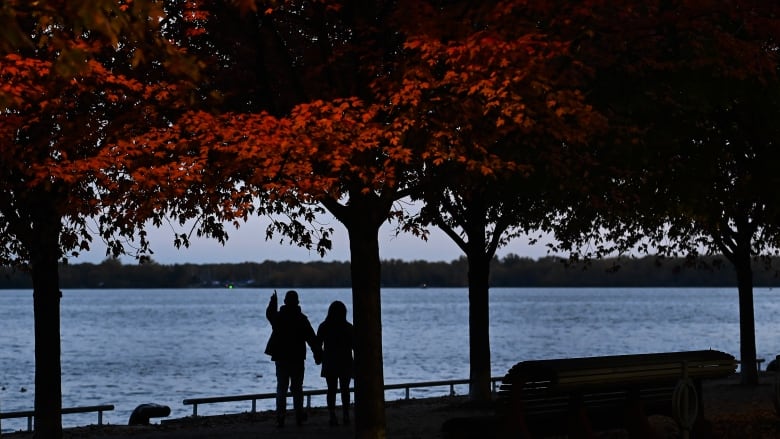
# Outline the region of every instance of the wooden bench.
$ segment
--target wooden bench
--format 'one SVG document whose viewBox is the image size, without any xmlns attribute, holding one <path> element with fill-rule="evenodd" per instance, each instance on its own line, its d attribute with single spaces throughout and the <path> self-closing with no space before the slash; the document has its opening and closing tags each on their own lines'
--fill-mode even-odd
<svg viewBox="0 0 780 439">
<path fill-rule="evenodd" d="M 596 431 L 612 428 L 626 428 L 632 437 L 647 437 L 651 430 L 646 415 L 657 414 L 672 416 L 676 421 L 684 438 L 691 430 L 695 435 L 707 428 L 702 415 L 702 380 L 729 376 L 736 372 L 737 362 L 733 355 L 713 350 L 525 361 L 514 365 L 503 379 L 497 400 L 497 409 L 502 437 L 538 438 L 547 435 L 568 434 L 570 438 L 591 438 Z"/>
</svg>

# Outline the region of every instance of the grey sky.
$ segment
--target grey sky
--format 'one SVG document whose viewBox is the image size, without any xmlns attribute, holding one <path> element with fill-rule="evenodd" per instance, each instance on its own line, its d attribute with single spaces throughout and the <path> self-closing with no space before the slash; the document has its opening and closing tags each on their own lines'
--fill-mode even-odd
<svg viewBox="0 0 780 439">
<path fill-rule="evenodd" d="M 349 261 L 349 244 L 344 227 L 336 220 L 326 221 L 326 225 L 334 228 L 333 248 L 323 259 L 316 253 L 287 243 L 279 244 L 278 239 L 271 241 L 265 241 L 265 225 L 258 219 L 253 219 L 237 230 L 229 229 L 230 238 L 224 247 L 212 239 L 194 239 L 190 247 L 177 250 L 172 244 L 173 231 L 169 229 L 149 229 L 153 252 L 152 259 L 160 264 L 193 263 L 225 263 L 258 262 L 266 260 L 319 261 Z M 380 231 L 380 258 L 385 259 L 443 261 L 449 262 L 462 256 L 460 249 L 445 235 L 437 229 L 432 229 L 430 237 L 427 242 L 409 234 L 395 235 L 394 228 L 390 225 L 385 225 Z M 545 246 L 540 243 L 529 247 L 527 238 L 519 238 L 498 251 L 499 257 L 510 253 L 535 258 L 547 255 Z M 105 259 L 105 247 L 95 241 L 92 251 L 82 254 L 79 258 L 70 260 L 71 263 L 87 262 L 98 263 Z M 124 263 L 133 263 L 132 259 L 125 259 Z"/>
</svg>

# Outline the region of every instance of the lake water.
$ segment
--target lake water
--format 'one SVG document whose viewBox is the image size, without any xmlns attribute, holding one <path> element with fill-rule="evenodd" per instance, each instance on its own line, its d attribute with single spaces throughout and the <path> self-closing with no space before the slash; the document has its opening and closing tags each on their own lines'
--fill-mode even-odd
<svg viewBox="0 0 780 439">
<path fill-rule="evenodd" d="M 104 423 L 126 424 L 133 409 L 142 402 L 170 405 L 172 417 L 190 416 L 192 408 L 181 403 L 186 398 L 272 392 L 276 389 L 273 364 L 263 351 L 271 329 L 263 314 L 272 289 L 151 289 L 147 290 L 64 290 L 61 307 L 63 407 L 114 403 L 116 410 L 104 413 Z M 579 288 L 497 288 L 491 290 L 491 343 L 493 376 L 502 376 L 515 362 L 531 359 L 640 353 L 714 348 L 739 356 L 739 320 L 736 288 L 593 289 Z M 394 383 L 468 378 L 468 308 L 467 289 L 385 289 L 382 293 L 383 345 L 385 383 Z M 34 340 L 32 294 L 30 290 L 4 290 L 0 292 L 0 411 L 32 410 L 34 399 Z M 758 356 L 769 360 L 780 352 L 780 290 L 755 289 L 756 332 Z M 345 301 L 351 314 L 351 292 L 347 289 L 299 289 L 303 310 L 316 328 L 323 319 L 332 300 Z M 199 415 L 250 411 L 251 402 L 199 405 Z M 305 389 L 323 389 L 325 384 L 309 353 L 306 365 Z M 64 426 L 95 424 L 96 413 L 63 416 Z M 413 398 L 446 394 L 448 387 L 412 390 Z M 26 419 L 2 420 L 2 432 L 26 428 Z M 258 409 L 273 409 L 273 400 L 260 401 Z M 403 398 L 403 391 L 387 393 L 387 400 Z M 315 398 L 313 405 L 325 405 Z M 466 393 L 466 386 L 455 390 Z"/>
</svg>

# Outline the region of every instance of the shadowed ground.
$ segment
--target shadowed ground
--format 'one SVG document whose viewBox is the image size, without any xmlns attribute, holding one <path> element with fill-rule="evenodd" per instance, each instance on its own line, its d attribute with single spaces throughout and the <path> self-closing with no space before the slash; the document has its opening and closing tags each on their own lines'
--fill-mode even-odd
<svg viewBox="0 0 780 439">
<path fill-rule="evenodd" d="M 116 425 L 90 426 L 66 429 L 64 437 L 70 439 L 80 438 L 87 439 L 161 439 L 272 438 L 354 438 L 353 426 L 329 427 L 327 412 L 323 407 L 310 410 L 308 423 L 300 427 L 293 424 L 280 429 L 275 426 L 273 412 L 246 413 L 242 414 L 173 419 L 147 426 L 126 426 Z M 773 439 L 780 438 L 780 417 L 775 412 L 772 400 L 774 374 L 762 373 L 760 386 L 746 387 L 739 385 L 739 376 L 705 382 L 703 412 L 713 427 L 713 439 Z M 387 437 L 391 439 L 468 438 L 490 438 L 493 428 L 485 420 L 494 414 L 491 408 L 475 408 L 469 404 L 465 396 L 387 402 Z M 659 438 L 675 438 L 679 436 L 676 426 L 670 418 L 652 417 L 651 421 L 657 430 Z M 454 434 L 442 434 L 442 424 L 454 418 L 473 418 L 474 422 L 459 425 Z M 611 439 L 627 437 L 623 431 L 614 430 L 601 433 L 601 437 Z M 32 439 L 32 433 L 10 433 L 2 436 L 11 439 Z"/>
</svg>

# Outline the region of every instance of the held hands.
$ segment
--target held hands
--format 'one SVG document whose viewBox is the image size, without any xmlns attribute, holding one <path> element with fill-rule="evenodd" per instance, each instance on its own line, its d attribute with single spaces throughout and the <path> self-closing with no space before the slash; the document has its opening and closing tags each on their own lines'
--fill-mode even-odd
<svg viewBox="0 0 780 439">
<path fill-rule="evenodd" d="M 322 362 L 323 351 L 321 345 L 322 344 L 316 344 L 312 346 L 312 351 L 314 359 L 316 365 L 320 365 Z"/>
<path fill-rule="evenodd" d="M 322 362 L 322 353 L 320 350 L 316 350 L 313 352 L 314 360 L 316 365 L 320 365 Z"/>
</svg>

